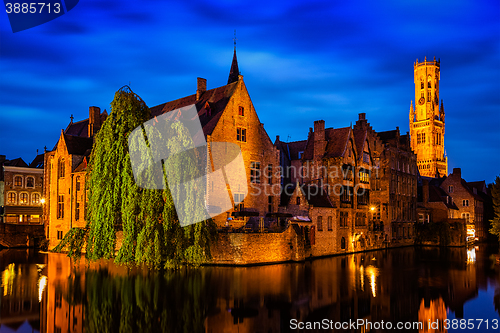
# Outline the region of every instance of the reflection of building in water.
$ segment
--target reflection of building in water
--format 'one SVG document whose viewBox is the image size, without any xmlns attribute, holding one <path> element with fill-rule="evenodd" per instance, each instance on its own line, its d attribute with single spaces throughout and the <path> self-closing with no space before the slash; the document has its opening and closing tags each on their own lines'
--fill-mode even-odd
<svg viewBox="0 0 500 333">
<path fill-rule="evenodd" d="M 418 320 L 423 323 L 423 329 L 419 330 L 419 332 L 424 333 L 431 333 L 446 332 L 447 330 L 445 329 L 443 324 L 445 319 L 447 319 L 447 315 L 445 303 L 441 297 L 436 300 L 432 300 L 426 305 L 424 299 L 422 299 L 420 304 L 420 308 L 418 312 Z"/>
<path fill-rule="evenodd" d="M 15 331 L 27 321 L 33 330 L 40 330 L 40 313 L 41 303 L 44 286 L 45 276 L 40 273 L 44 265 L 22 264 L 17 264 L 11 263 L 5 267 L 1 273 L 0 318 L 0 332 L 5 325 Z"/>
<path fill-rule="evenodd" d="M 47 325 L 41 330 L 48 333 L 75 332 L 83 332 L 84 322 L 84 315 L 83 296 L 79 297 L 75 290 L 82 290 L 81 288 L 77 288 L 76 284 L 80 283 L 84 284 L 84 278 L 78 280 L 72 272 L 73 267 L 69 257 L 65 254 L 58 254 L 52 253 L 48 255 L 47 280 L 47 290 L 46 294 L 47 302 L 46 317 L 41 325 Z"/>
</svg>

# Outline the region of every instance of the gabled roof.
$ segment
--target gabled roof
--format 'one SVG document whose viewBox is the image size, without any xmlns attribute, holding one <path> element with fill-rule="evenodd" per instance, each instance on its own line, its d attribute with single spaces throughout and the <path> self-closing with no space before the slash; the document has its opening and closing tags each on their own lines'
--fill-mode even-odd
<svg viewBox="0 0 500 333">
<path fill-rule="evenodd" d="M 451 199 L 451 198 L 441 187 L 432 185 L 429 184 L 429 202 L 442 202 L 450 209 L 458 210 L 458 208 L 455 204 Z M 450 199 L 447 198 L 449 197 Z"/>
<path fill-rule="evenodd" d="M 480 192 L 485 193 L 486 193 L 486 184 L 484 180 L 482 181 L 467 182 L 467 183 L 471 189 L 476 188 L 478 195 Z"/>
<path fill-rule="evenodd" d="M 358 159 L 362 157 L 362 153 L 364 149 L 364 144 L 366 140 L 367 136 L 367 129 L 360 129 L 354 128 L 353 131 L 354 142 L 356 147 L 356 151 L 358 152 Z"/>
<path fill-rule="evenodd" d="M 292 161 L 293 160 L 299 160 L 299 152 L 304 152 L 306 148 L 307 142 L 307 140 L 300 140 L 302 141 L 286 142 L 278 141 L 277 144 L 277 148 L 282 151 L 287 156 L 288 160 Z"/>
<path fill-rule="evenodd" d="M 34 160 L 30 163 L 29 167 L 34 168 L 43 168 L 44 166 L 44 154 L 40 154 L 36 156 Z"/>
<path fill-rule="evenodd" d="M 68 150 L 68 154 L 79 155 L 81 156 L 89 154 L 92 148 L 93 142 L 93 138 L 82 137 L 70 135 L 63 134 L 67 149 Z"/>
<path fill-rule="evenodd" d="M 211 135 L 217 124 L 222 114 L 222 111 L 225 109 L 230 98 L 233 94 L 238 83 L 239 82 L 233 82 L 233 83 L 206 91 L 202 93 L 199 100 L 196 100 L 196 94 L 188 96 L 172 101 L 155 106 L 150 108 L 152 118 L 173 110 L 190 105 L 195 104 L 198 111 L 198 114 L 205 136 Z M 205 107 L 207 102 L 209 102 L 210 110 L 209 112 Z"/>
<path fill-rule="evenodd" d="M 82 120 L 74 123 L 72 122 L 68 125 L 64 132 L 66 134 L 74 136 L 84 137 L 88 138 L 88 132 L 89 118 Z M 106 110 L 104 110 L 100 115 L 101 120 L 101 124 L 104 122 L 107 116 L 108 115 Z"/>
<path fill-rule="evenodd" d="M 28 166 L 24 161 L 22 158 L 18 158 L 11 160 L 7 160 L 4 162 L 4 166 L 8 166 L 23 167 L 28 167 Z"/>
<path fill-rule="evenodd" d="M 344 156 L 348 143 L 350 137 L 351 127 L 345 127 L 336 129 L 330 128 L 325 130 L 325 137 L 328 142 L 325 151 L 325 157 L 340 157 Z"/>
</svg>

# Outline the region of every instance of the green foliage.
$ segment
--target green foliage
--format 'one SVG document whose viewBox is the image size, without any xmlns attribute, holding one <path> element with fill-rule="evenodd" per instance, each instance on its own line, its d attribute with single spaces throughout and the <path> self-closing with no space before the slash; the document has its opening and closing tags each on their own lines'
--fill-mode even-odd
<svg viewBox="0 0 500 333">
<path fill-rule="evenodd" d="M 492 228 L 488 231 L 492 234 L 496 235 L 499 239 L 500 241 L 500 176 L 497 176 L 494 183 L 491 186 L 491 193 L 493 205 L 493 218 L 494 219 L 490 220 Z"/>
<path fill-rule="evenodd" d="M 115 262 L 140 264 L 144 263 L 157 268 L 164 266 L 175 267 L 185 263 L 198 265 L 211 257 L 210 244 L 216 234 L 214 222 L 209 220 L 182 228 L 179 223 L 170 191 L 139 188 L 135 181 L 129 154 L 128 138 L 132 131 L 151 118 L 150 111 L 144 101 L 127 87 L 116 92 L 115 97 L 111 104 L 111 111 L 95 138 L 92 153 L 90 157 L 86 184 L 88 191 L 87 228 L 68 233 L 68 239 L 61 242 L 56 249 L 61 251 L 68 247 L 71 255 L 80 255 L 82 247 L 86 245 L 86 256 L 92 260 L 115 257 Z M 170 154 L 192 147 L 192 141 L 186 128 L 179 123 L 174 123 L 167 130 L 169 137 L 177 138 L 169 141 Z M 188 212 L 196 212 L 203 203 L 187 197 L 182 208 Z M 145 168 L 145 172 L 137 177 L 146 182 L 154 180 L 153 168 Z M 147 145 L 152 141 L 161 137 L 163 130 L 153 129 L 148 135 Z M 122 245 L 115 254 L 117 231 L 123 230 Z M 145 165 L 149 165 L 151 156 L 145 152 L 140 157 Z M 191 170 L 189 166 L 173 164 L 169 166 L 175 168 Z M 132 146 L 140 143 L 132 140 Z M 173 163 L 181 163 L 181 159 Z M 165 174 L 159 177 L 167 178 Z"/>
<path fill-rule="evenodd" d="M 61 253 L 63 251 L 68 251 L 68 255 L 71 257 L 80 258 L 82 249 L 84 246 L 87 238 L 88 228 L 71 228 L 61 241 L 51 252 Z"/>
</svg>

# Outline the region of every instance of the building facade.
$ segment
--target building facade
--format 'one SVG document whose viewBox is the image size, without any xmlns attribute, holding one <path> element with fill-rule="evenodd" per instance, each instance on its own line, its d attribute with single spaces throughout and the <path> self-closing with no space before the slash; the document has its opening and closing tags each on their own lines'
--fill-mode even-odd
<svg viewBox="0 0 500 333">
<path fill-rule="evenodd" d="M 14 224 L 43 224 L 43 211 L 42 207 L 43 201 L 42 197 L 43 193 L 43 167 L 36 167 L 38 158 L 28 166 L 21 158 L 3 162 L 3 222 Z"/>
<path fill-rule="evenodd" d="M 427 61 L 426 59 L 422 62 L 416 61 L 414 64 L 415 108 L 412 100 L 409 114 L 410 122 L 411 148 L 417 156 L 417 163 L 420 175 L 428 177 L 442 177 L 448 174 L 447 158 L 444 149 L 445 119 L 445 113 L 442 99 L 440 108 L 439 106 L 439 91 L 440 69 L 440 60 Z"/>
</svg>

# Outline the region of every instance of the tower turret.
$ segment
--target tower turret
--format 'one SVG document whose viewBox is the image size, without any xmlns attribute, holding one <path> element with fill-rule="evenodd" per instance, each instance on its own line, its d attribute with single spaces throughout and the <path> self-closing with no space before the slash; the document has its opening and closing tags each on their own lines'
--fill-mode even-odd
<svg viewBox="0 0 500 333">
<path fill-rule="evenodd" d="M 411 145 L 412 149 L 417 156 L 417 163 L 421 176 L 435 177 L 437 171 L 440 176 L 447 176 L 447 160 L 444 154 L 444 110 L 443 106 L 439 107 L 440 60 L 435 58 L 431 61 L 427 61 L 426 56 L 423 62 L 415 61 L 414 66 L 415 102 L 415 109 L 411 103 L 410 112 L 410 127 Z"/>
</svg>

